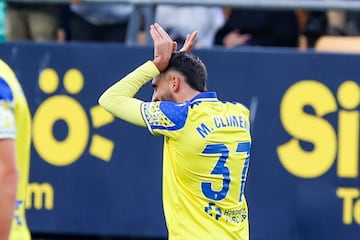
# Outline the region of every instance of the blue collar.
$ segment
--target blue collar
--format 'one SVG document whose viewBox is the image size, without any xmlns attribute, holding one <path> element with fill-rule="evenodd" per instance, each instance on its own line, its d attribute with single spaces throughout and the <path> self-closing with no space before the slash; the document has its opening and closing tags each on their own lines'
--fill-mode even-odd
<svg viewBox="0 0 360 240">
<path fill-rule="evenodd" d="M 194 97 L 194 98 L 190 100 L 190 104 L 193 104 L 197 102 L 206 101 L 218 101 L 217 95 L 216 92 L 204 92 L 200 93 Z"/>
</svg>

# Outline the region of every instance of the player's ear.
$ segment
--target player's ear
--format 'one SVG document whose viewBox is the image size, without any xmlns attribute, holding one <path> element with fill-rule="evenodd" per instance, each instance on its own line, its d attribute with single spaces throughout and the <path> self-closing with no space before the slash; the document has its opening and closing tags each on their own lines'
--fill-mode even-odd
<svg viewBox="0 0 360 240">
<path fill-rule="evenodd" d="M 177 50 L 177 42 L 175 41 L 173 41 L 173 52 L 176 52 Z"/>
<path fill-rule="evenodd" d="M 171 82 L 172 86 L 171 84 L 172 91 L 177 92 L 179 90 L 180 86 L 180 81 L 179 77 L 173 76 Z"/>
</svg>

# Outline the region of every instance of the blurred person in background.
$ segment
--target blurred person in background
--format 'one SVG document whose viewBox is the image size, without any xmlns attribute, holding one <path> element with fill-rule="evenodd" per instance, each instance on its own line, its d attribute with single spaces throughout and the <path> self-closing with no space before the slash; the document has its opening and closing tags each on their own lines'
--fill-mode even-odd
<svg viewBox="0 0 360 240">
<path fill-rule="evenodd" d="M 133 11 L 133 6 L 129 4 L 119 3 L 112 3 L 106 2 L 102 3 L 96 2 L 85 2 L 81 0 L 70 0 L 71 5 L 70 8 L 70 18 L 69 23 L 70 39 L 73 41 L 82 41 L 105 42 L 119 42 L 124 43 L 126 40 L 130 16 Z"/>
<path fill-rule="evenodd" d="M 4 42 L 5 40 L 5 2 L 1 1 L 0 4 L 0 42 Z"/>
<path fill-rule="evenodd" d="M 297 47 L 299 40 L 299 29 L 296 16 L 295 11 L 280 11 L 256 9 L 248 9 L 232 8 L 229 13 L 229 17 L 226 22 L 218 31 L 215 36 L 215 44 L 219 46 L 224 46 L 229 48 L 243 46 L 256 46 L 279 47 Z"/>
<path fill-rule="evenodd" d="M 190 35 L 186 38 L 183 48 L 177 53 L 177 45 L 159 24 L 150 25 L 150 31 L 154 44 L 154 54 L 153 61 L 149 60 L 108 88 L 99 99 L 100 105 L 115 116 L 131 123 L 148 129 L 151 134 L 164 136 L 163 161 L 163 205 L 168 233 L 168 239 L 189 239 L 226 240 L 230 239 L 249 240 L 248 209 L 244 193 L 247 173 L 250 159 L 251 137 L 250 133 L 249 110 L 240 103 L 223 101 L 218 100 L 216 93 L 207 91 L 207 71 L 205 66 L 199 58 L 189 52 L 194 44 L 197 32 Z M 144 102 L 133 97 L 146 83 L 151 81 L 154 90 L 151 102 Z"/>
<path fill-rule="evenodd" d="M 48 3 L 44 2 L 40 3 L 32 2 L 19 2 L 7 0 L 6 15 L 6 37 L 7 41 L 37 41 L 35 42 L 53 41 L 57 41 L 57 34 L 59 26 L 61 10 L 64 4 L 56 3 Z"/>
<path fill-rule="evenodd" d="M 356 11 L 349 11 L 333 10 L 329 10 L 331 11 L 327 11 L 328 28 L 327 35 L 340 36 L 360 36 L 360 13 Z"/>
<path fill-rule="evenodd" d="M 223 8 L 219 7 L 198 6 L 170 5 L 161 5 L 161 4 L 156 7 L 155 21 L 161 25 L 174 41 L 181 43 L 185 41 L 187 34 L 190 32 L 198 31 L 199 33 L 196 43 L 195 48 L 208 48 L 213 46 L 215 33 L 225 22 L 225 18 Z"/>
<path fill-rule="evenodd" d="M 360 12 L 358 11 L 340 10 L 332 9 L 325 11 L 325 12 L 327 19 L 328 22 L 327 35 L 338 36 L 359 36 L 360 34 Z M 325 0 L 329 2 L 330 2 L 335 0 Z"/>
<path fill-rule="evenodd" d="M 306 44 L 308 48 L 314 48 L 319 39 L 323 36 L 360 36 L 360 13 L 355 11 L 331 10 L 326 11 L 326 10 L 320 11 L 322 10 L 314 11 L 298 10 L 298 15 L 301 20 L 300 29 L 301 34 L 306 37 Z"/>
<path fill-rule="evenodd" d="M 326 11 L 316 11 L 312 10 L 314 11 L 303 11 L 304 16 L 305 20 L 304 21 L 304 25 L 301 29 L 301 34 L 303 34 L 306 38 L 307 43 L 306 44 L 308 48 L 313 48 L 320 37 L 327 34 L 328 25 L 328 21 L 326 13 Z"/>
<path fill-rule="evenodd" d="M 11 68 L 5 62 L 0 59 L 0 240 L 30 240 L 31 236 L 26 222 L 25 211 L 25 207 L 26 187 L 28 183 L 30 166 L 31 120 L 30 111 L 24 94 L 20 84 Z"/>
</svg>

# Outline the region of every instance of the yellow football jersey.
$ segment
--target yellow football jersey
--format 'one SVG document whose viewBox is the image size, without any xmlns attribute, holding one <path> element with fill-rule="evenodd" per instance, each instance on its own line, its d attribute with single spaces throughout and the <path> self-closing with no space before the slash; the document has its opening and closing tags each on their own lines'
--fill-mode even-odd
<svg viewBox="0 0 360 240">
<path fill-rule="evenodd" d="M 27 102 L 22 89 L 14 73 L 6 63 L 0 60 L 0 138 L 11 138 L 16 140 L 16 149 L 17 163 L 19 171 L 19 177 L 17 197 L 16 207 L 10 234 L 9 240 L 30 240 L 31 238 L 25 217 L 25 207 L 26 187 L 28 183 L 30 162 L 30 150 L 31 134 L 30 130 L 31 126 L 31 117 Z"/>
<path fill-rule="evenodd" d="M 248 210 L 244 194 L 244 189 L 249 165 L 251 142 L 249 115 L 249 110 L 241 104 L 233 102 L 223 102 L 218 100 L 215 92 L 206 92 L 198 95 L 190 101 L 180 104 L 165 101 L 157 102 L 147 102 L 142 104 L 142 114 L 151 133 L 155 135 L 164 135 L 163 170 L 163 197 L 164 211 L 170 240 L 187 240 L 192 239 L 223 240 L 234 239 L 238 240 L 249 239 Z"/>
</svg>

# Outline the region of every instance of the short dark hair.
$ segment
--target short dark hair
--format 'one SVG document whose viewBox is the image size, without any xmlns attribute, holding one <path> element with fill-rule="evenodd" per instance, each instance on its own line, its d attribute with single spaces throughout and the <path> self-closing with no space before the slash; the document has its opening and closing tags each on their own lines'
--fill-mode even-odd
<svg viewBox="0 0 360 240">
<path fill-rule="evenodd" d="M 192 88 L 201 92 L 207 91 L 207 70 L 205 65 L 198 56 L 191 53 L 183 52 L 174 52 L 172 55 L 168 67 L 162 72 L 166 72 L 170 70 L 175 70 L 181 73 L 185 76 L 185 80 L 188 85 Z"/>
</svg>

